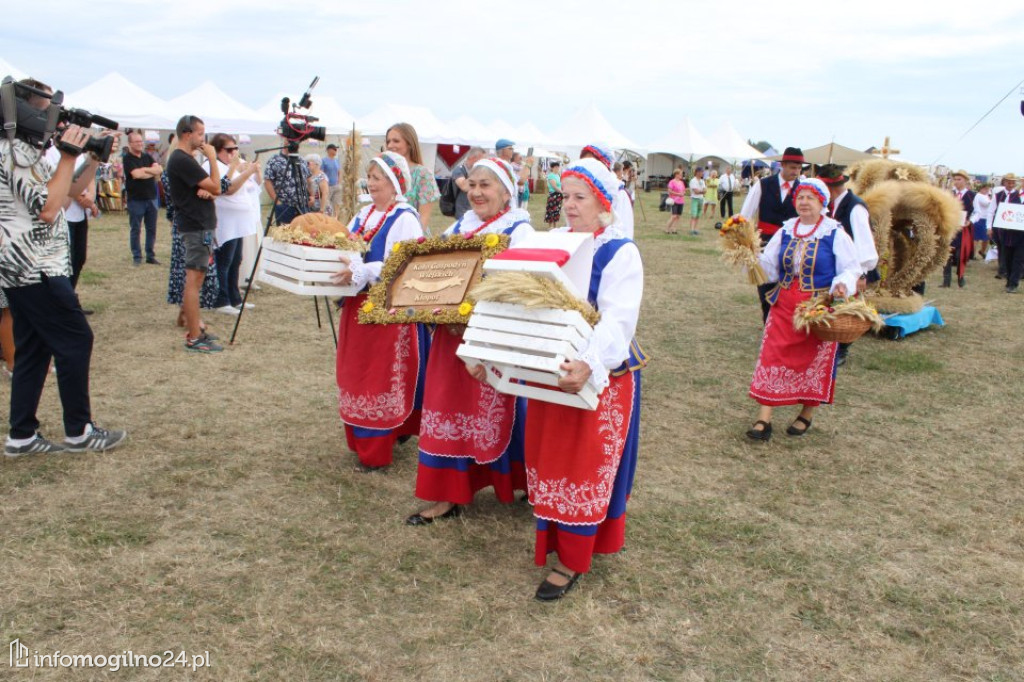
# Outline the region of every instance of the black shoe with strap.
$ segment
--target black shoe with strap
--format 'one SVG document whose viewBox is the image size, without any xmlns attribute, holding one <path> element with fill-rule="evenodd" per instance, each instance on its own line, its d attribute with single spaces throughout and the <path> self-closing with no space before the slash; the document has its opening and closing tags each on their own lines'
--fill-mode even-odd
<svg viewBox="0 0 1024 682">
<path fill-rule="evenodd" d="M 455 518 L 462 515 L 463 508 L 459 505 L 455 504 L 445 513 L 429 517 L 423 516 L 422 513 L 416 513 L 406 518 L 405 523 L 411 526 L 421 526 L 433 524 L 436 519 Z"/>
<path fill-rule="evenodd" d="M 575 586 L 582 574 L 581 572 L 572 573 L 568 573 L 557 568 L 550 568 L 551 572 L 555 573 L 567 579 L 567 583 L 563 585 L 556 585 L 545 578 L 536 591 L 535 596 L 537 600 L 546 602 L 558 600 L 566 594 Z"/>
<path fill-rule="evenodd" d="M 766 441 L 770 440 L 772 433 L 772 426 L 770 422 L 759 420 L 754 423 L 753 427 L 746 432 L 747 437 L 753 440 Z M 761 429 L 755 428 L 759 425 L 763 426 Z"/>
<path fill-rule="evenodd" d="M 811 426 L 812 421 L 801 416 L 797 416 L 794 422 L 786 430 L 787 435 L 794 436 L 802 436 L 808 431 Z M 801 429 L 796 426 L 799 422 L 805 426 Z"/>
</svg>

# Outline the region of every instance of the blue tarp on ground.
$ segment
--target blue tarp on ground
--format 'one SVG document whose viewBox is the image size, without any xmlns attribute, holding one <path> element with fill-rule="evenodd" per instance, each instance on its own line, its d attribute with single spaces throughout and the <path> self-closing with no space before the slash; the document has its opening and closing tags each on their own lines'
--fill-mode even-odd
<svg viewBox="0 0 1024 682">
<path fill-rule="evenodd" d="M 933 325 L 944 326 L 944 320 L 935 306 L 924 306 L 921 311 L 912 314 L 892 315 L 885 319 L 886 326 L 893 329 L 892 338 L 898 339 Z"/>
</svg>

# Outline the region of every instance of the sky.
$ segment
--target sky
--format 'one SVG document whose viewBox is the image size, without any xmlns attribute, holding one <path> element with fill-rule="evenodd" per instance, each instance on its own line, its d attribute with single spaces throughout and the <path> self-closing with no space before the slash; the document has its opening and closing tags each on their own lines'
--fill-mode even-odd
<svg viewBox="0 0 1024 682">
<path fill-rule="evenodd" d="M 548 133 L 585 105 L 595 104 L 621 133 L 643 145 L 667 133 L 687 115 L 706 137 L 726 121 L 753 141 L 766 140 L 780 150 L 786 146 L 815 147 L 832 141 L 859 149 L 881 145 L 887 135 L 902 157 L 923 164 L 937 163 L 978 173 L 1024 172 L 1024 54 L 1024 3 L 974 4 L 944 0 L 862 0 L 856 3 L 694 2 L 687 0 L 519 0 L 515 2 L 395 0 L 286 3 L 279 0 L 180 0 L 173 2 L 90 0 L 90 24 L 44 36 L 11 20 L 0 25 L 0 58 L 65 92 L 72 92 L 115 70 L 164 100 L 171 99 L 210 79 L 239 101 L 258 109 L 280 91 L 298 98 L 315 75 L 321 76 L 316 94 L 329 94 L 358 118 L 386 103 L 426 106 L 446 122 L 464 114 L 486 123 L 500 118 L 517 126 L 528 121 Z M 67 12 L 66 2 L 35 0 L 32 14 L 57 17 Z M 961 137 L 1005 96 L 981 124 Z"/>
</svg>

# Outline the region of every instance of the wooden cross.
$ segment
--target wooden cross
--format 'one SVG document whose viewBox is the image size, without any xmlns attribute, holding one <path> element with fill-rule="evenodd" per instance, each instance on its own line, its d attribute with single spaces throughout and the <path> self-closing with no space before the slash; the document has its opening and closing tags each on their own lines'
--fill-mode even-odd
<svg viewBox="0 0 1024 682">
<path fill-rule="evenodd" d="M 887 136 L 882 147 L 876 151 L 881 154 L 882 158 L 887 159 L 890 154 L 899 154 L 901 150 L 890 148 L 890 138 Z"/>
</svg>

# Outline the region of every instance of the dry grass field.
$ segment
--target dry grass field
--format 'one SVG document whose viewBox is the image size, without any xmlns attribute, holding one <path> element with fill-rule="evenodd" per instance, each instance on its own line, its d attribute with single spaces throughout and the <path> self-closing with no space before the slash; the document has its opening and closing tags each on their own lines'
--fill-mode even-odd
<svg viewBox="0 0 1024 682">
<path fill-rule="evenodd" d="M 423 528 L 406 527 L 402 519 L 423 504 L 414 498 L 415 440 L 401 447 L 387 474 L 358 473 L 337 416 L 332 332 L 317 326 L 312 302 L 265 286 L 243 318 L 238 342 L 218 356 L 187 355 L 165 295 L 167 266 L 130 267 L 126 215 L 110 215 L 92 222 L 88 266 L 79 289 L 97 337 L 92 366 L 93 410 L 100 425 L 129 430 L 129 442 L 109 454 L 26 458 L 0 462 L 0 644 L 18 638 L 33 651 L 87 654 L 209 652 L 211 668 L 194 673 L 167 669 L 77 670 L 74 679 L 319 680 L 1023 680 L 1024 672 L 1024 388 L 1024 298 L 1005 295 L 990 266 L 972 263 L 966 290 L 929 288 L 948 324 L 897 342 L 865 337 L 840 371 L 835 407 L 821 409 L 808 436 L 753 444 L 743 436 L 756 411 L 746 394 L 762 330 L 755 292 L 719 261 L 715 232 L 706 220 L 699 237 L 663 235 L 654 194 L 647 194 L 647 225 L 638 214 L 638 241 L 645 260 L 647 291 L 638 335 L 654 359 L 645 374 L 641 460 L 630 509 L 626 552 L 597 559 L 593 570 L 563 602 L 541 605 L 531 597 L 544 572 L 532 565 L 532 516 L 525 502 L 502 507 L 485 491 L 463 518 Z M 59 438 L 62 428 L 55 383 L 50 380 L 40 410 L 44 434 Z M 67 672 L 11 670 L 0 660 L 0 679 L 57 679 Z M 211 330 L 227 339 L 233 319 L 207 312 Z M 169 262 L 169 228 L 161 215 L 159 259 Z M 10 386 L 2 384 L 0 408 L 6 418 Z M 788 424 L 796 410 L 781 409 L 777 426 Z M 543 196 L 531 206 L 540 225 Z"/>
</svg>

